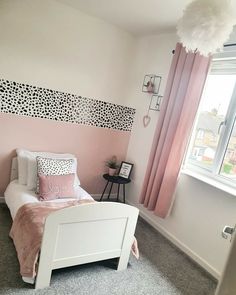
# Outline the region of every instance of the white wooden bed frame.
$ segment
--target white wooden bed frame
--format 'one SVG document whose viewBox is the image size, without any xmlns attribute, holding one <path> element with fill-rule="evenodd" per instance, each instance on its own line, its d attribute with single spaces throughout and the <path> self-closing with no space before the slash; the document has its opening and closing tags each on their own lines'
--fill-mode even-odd
<svg viewBox="0 0 236 295">
<path fill-rule="evenodd" d="M 37 289 L 49 286 L 51 277 L 52 270 L 70 266 L 114 258 L 119 258 L 117 270 L 120 271 L 127 268 L 131 247 L 134 239 L 134 235 L 139 211 L 137 208 L 125 204 L 109 202 L 99 202 L 84 204 L 74 207 L 64 208 L 50 214 L 46 219 L 43 236 L 38 270 L 35 287 Z M 11 179 L 12 180 L 17 178 L 17 162 L 15 157 L 12 162 Z"/>
</svg>

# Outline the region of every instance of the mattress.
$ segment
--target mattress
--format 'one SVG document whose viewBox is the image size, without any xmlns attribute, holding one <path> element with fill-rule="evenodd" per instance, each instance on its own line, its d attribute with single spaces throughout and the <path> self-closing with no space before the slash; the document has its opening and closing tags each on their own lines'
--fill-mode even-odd
<svg viewBox="0 0 236 295">
<path fill-rule="evenodd" d="M 30 203 L 37 203 L 42 202 L 38 200 L 37 196 L 34 191 L 27 189 L 27 186 L 18 183 L 18 180 L 13 180 L 8 186 L 4 194 L 5 198 L 5 201 L 10 211 L 12 218 L 13 219 L 14 219 L 19 208 L 25 204 Z M 76 189 L 76 193 L 77 199 L 81 200 L 82 199 L 93 199 L 90 194 L 89 194 L 83 189 L 79 186 L 77 186 Z M 65 199 L 55 199 L 57 200 L 45 201 L 48 202 L 61 202 L 65 201 Z M 74 199 L 69 199 L 67 198 L 66 200 L 72 200 Z"/>
</svg>

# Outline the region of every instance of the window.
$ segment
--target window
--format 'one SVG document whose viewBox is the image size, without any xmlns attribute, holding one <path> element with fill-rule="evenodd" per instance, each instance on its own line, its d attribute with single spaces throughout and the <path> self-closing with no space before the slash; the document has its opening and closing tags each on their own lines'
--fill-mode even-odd
<svg viewBox="0 0 236 295">
<path fill-rule="evenodd" d="M 185 161 L 185 168 L 207 176 L 236 188 L 236 53 L 230 57 L 217 59 L 213 59 L 210 70 L 203 93 L 196 120 L 195 125 L 189 145 Z"/>
</svg>

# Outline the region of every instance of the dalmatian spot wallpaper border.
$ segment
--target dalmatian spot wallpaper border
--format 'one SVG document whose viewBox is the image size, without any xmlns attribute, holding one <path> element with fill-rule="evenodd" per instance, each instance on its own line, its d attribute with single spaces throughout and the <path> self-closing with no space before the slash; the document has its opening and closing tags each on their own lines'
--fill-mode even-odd
<svg viewBox="0 0 236 295">
<path fill-rule="evenodd" d="M 135 114 L 135 109 L 128 107 L 115 104 L 94 99 L 82 97 L 78 95 L 71 94 L 49 89 L 33 86 L 3 79 L 0 79 L 0 112 L 8 113 L 31 117 L 48 119 L 57 121 L 74 123 L 124 131 L 131 131 Z"/>
</svg>

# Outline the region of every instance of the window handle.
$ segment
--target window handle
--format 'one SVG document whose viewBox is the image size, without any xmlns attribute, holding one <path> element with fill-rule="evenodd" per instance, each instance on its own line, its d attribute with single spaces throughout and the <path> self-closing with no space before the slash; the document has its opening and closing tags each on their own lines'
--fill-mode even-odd
<svg viewBox="0 0 236 295">
<path fill-rule="evenodd" d="M 222 237 L 226 239 L 228 239 L 229 236 L 230 238 L 230 242 L 232 238 L 232 236 L 234 233 L 236 229 L 236 224 L 235 227 L 227 226 L 225 226 L 222 232 Z"/>
<path fill-rule="evenodd" d="M 221 128 L 224 124 L 225 126 L 227 122 L 227 120 L 225 120 L 221 122 L 218 128 L 218 134 L 220 134 Z"/>
</svg>

